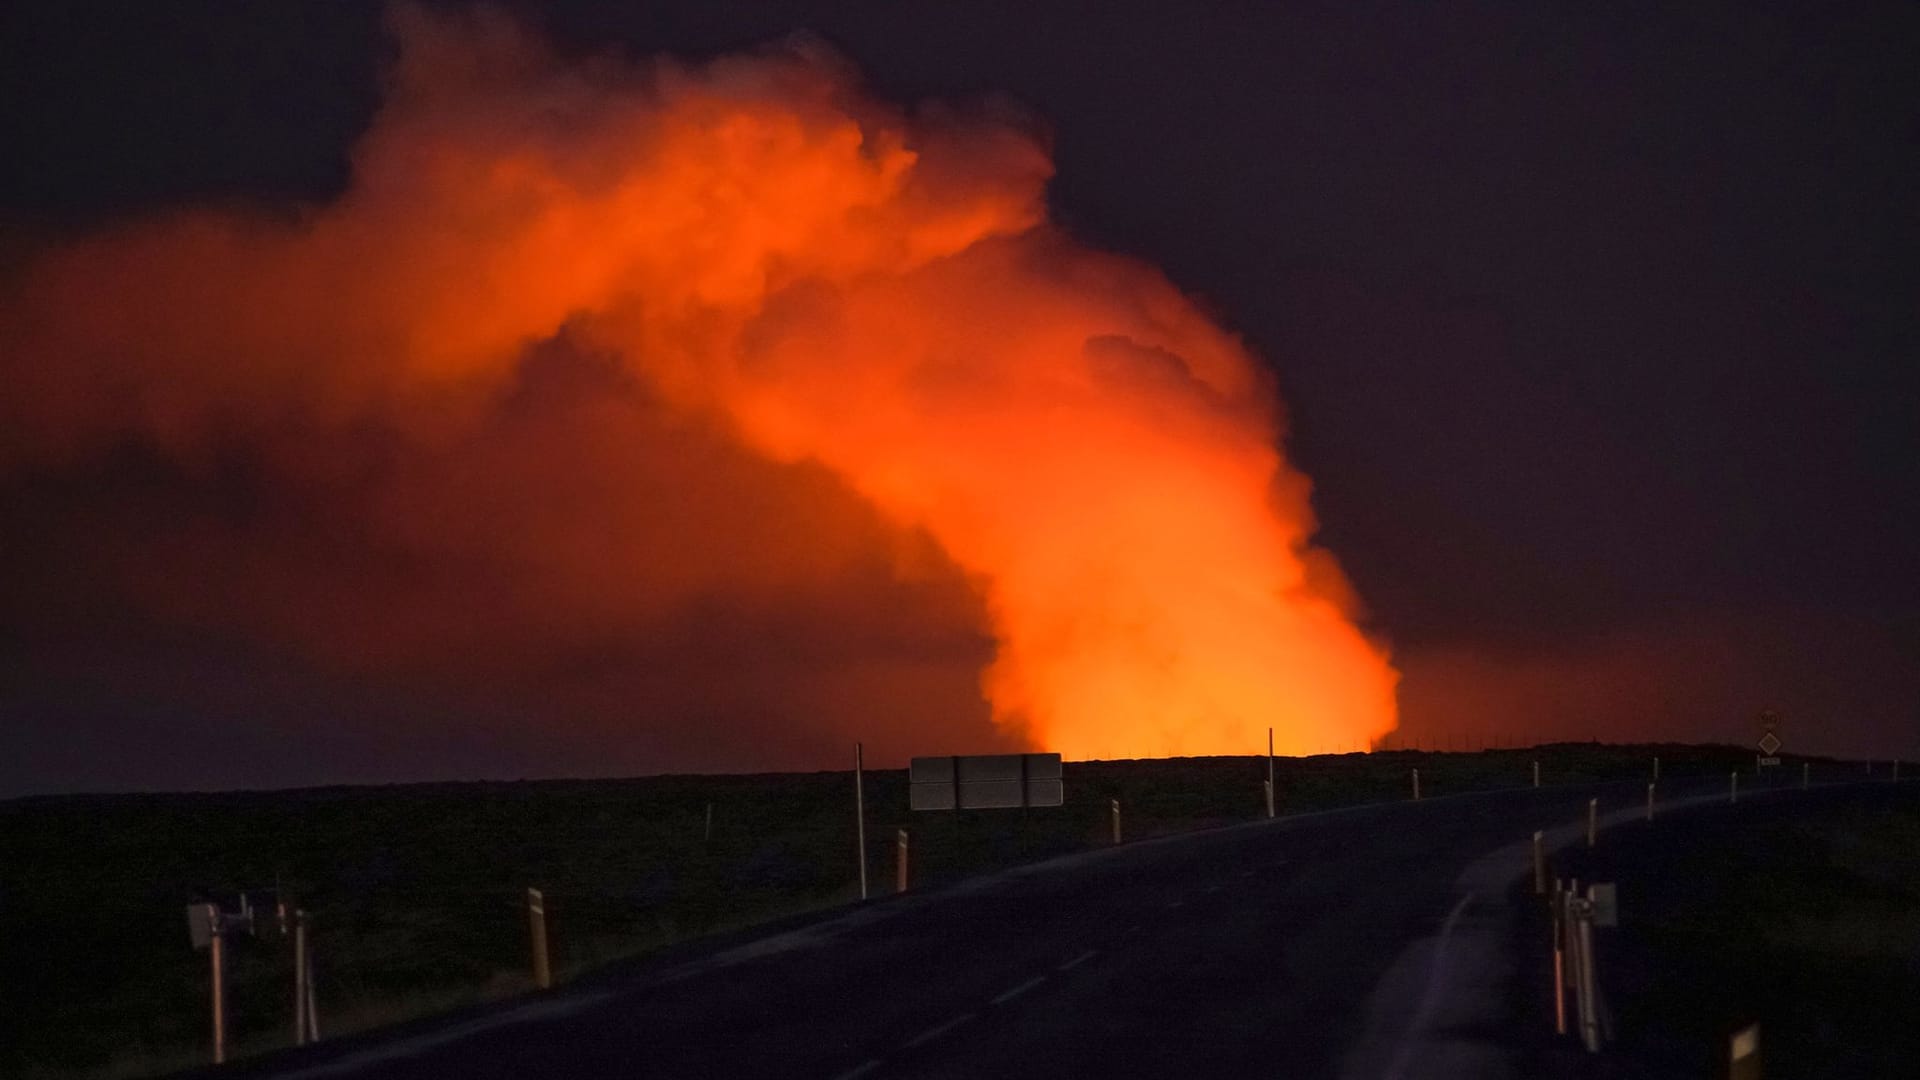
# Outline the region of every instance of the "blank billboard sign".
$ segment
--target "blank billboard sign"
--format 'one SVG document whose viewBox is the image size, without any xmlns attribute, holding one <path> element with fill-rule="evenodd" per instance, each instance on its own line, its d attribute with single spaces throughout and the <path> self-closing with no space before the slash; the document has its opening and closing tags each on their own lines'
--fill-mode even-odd
<svg viewBox="0 0 1920 1080">
<path fill-rule="evenodd" d="M 1061 806 L 1064 798 L 1061 756 L 1057 752 L 1007 755 L 919 757 L 910 760 L 910 807 L 914 810 L 946 810 Z"/>
</svg>

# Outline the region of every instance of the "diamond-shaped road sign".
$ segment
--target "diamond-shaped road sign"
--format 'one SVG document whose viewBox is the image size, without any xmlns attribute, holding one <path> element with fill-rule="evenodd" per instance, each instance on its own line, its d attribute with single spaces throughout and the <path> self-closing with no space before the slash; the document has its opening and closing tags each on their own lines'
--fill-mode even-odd
<svg viewBox="0 0 1920 1080">
<path fill-rule="evenodd" d="M 1763 754 L 1770 757 L 1776 754 L 1782 745 L 1781 740 L 1771 731 L 1766 731 L 1760 738 L 1758 745 Z"/>
</svg>

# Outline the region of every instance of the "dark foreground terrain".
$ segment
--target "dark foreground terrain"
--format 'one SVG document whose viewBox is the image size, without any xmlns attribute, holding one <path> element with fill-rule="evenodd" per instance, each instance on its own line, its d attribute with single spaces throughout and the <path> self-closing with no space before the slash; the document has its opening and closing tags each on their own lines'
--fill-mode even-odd
<svg viewBox="0 0 1920 1080">
<path fill-rule="evenodd" d="M 561 978 L 692 938 L 853 899 L 857 875 L 849 773 L 433 785 L 222 794 L 42 798 L 0 803 L 0 1001 L 0 1072 L 10 1076 L 137 1075 L 206 1060 L 206 955 L 190 950 L 182 907 L 197 895 L 276 886 L 313 912 L 322 1031 L 330 1036 L 515 994 L 527 988 L 524 887 L 544 889 Z M 987 987 L 933 977 L 958 940 L 1000 949 L 1004 964 L 1046 972 L 1042 955 L 1074 943 L 1118 955 L 1088 935 L 1162 928 L 1176 936 L 1155 947 L 1186 955 L 1180 933 L 1246 941 L 1250 959 L 1277 910 L 1323 911 L 1325 958 L 1259 959 L 1256 975 L 1221 972 L 1213 993 L 1238 993 L 1270 977 L 1300 989 L 1328 979 L 1350 997 L 1368 986 L 1396 938 L 1430 914 L 1382 876 L 1395 866 L 1427 867 L 1428 889 L 1441 889 L 1449 860 L 1502 839 L 1539 814 L 1565 814 L 1555 787 L 1642 777 L 1656 752 L 1671 776 L 1717 776 L 1750 756 L 1730 748 L 1570 746 L 1460 754 L 1372 753 L 1279 761 L 1281 813 L 1406 799 L 1411 768 L 1419 767 L 1430 809 L 1449 793 L 1528 787 L 1530 761 L 1540 760 L 1548 792 L 1514 791 L 1512 805 L 1494 800 L 1460 833 L 1399 832 L 1401 819 L 1262 848 L 1204 856 L 1219 839 L 1194 846 L 1191 873 L 1156 865 L 1102 885 L 1097 874 L 1049 900 L 942 917 L 892 953 L 882 944 L 855 978 L 887 1002 L 896 1027 L 919 1021 L 911 987 L 925 983 L 962 996 Z M 895 828 L 912 830 L 915 890 L 1042 858 L 1108 844 L 1108 799 L 1121 799 L 1128 841 L 1255 819 L 1261 813 L 1262 758 L 1068 764 L 1066 807 L 1026 812 L 909 815 L 903 771 L 869 772 L 869 857 L 876 896 L 891 890 Z M 237 1052 L 254 1054 L 288 1042 L 290 970 L 286 942 L 271 936 L 236 943 L 229 980 Z M 843 1046 L 824 1046 L 810 1022 L 811 1057 L 787 1047 L 796 1075 L 897 1035 L 855 1009 Z M 1133 1004 L 1113 1012 L 1116 1032 L 1167 1006 L 1151 963 L 1108 978 L 1132 981 Z M 792 973 L 775 976 L 793 1001 L 831 1006 L 833 995 Z M 686 1062 L 722 1033 L 687 1028 Z M 1307 1023 L 1301 1037 L 1328 1048 L 1338 1028 Z M 651 1032 L 646 1054 L 665 1055 L 663 1034 Z M 977 977 L 1013 974 L 987 963 Z M 1352 963 L 1319 966 L 1356 949 Z"/>
<path fill-rule="evenodd" d="M 1848 789 L 1812 792 L 1806 797 L 1713 808 L 1607 832 L 1596 850 L 1574 849 L 1561 857 L 1561 873 L 1617 882 L 1621 903 L 1621 928 L 1598 932 L 1602 981 L 1616 1019 L 1619 1041 L 1597 1060 L 1565 1051 L 1544 1057 L 1541 1074 L 1630 1078 L 1714 1077 L 1727 1075 L 1729 1035 L 1758 1021 L 1766 1076 L 1885 1079 L 1920 1072 L 1920 1033 L 1913 1006 L 1920 998 L 1920 784 L 1861 784 Z M 1536 974 L 1544 972 L 1547 927 L 1536 917 L 1528 933 Z M 1547 980 L 1534 978 L 1530 1013 L 1546 1024 Z"/>
</svg>

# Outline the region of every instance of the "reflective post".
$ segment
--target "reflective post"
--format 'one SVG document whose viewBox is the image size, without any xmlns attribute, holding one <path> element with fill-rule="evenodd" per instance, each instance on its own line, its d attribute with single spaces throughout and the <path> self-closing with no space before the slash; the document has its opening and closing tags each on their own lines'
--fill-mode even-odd
<svg viewBox="0 0 1920 1080">
<path fill-rule="evenodd" d="M 1113 844 L 1117 845 L 1122 843 L 1122 824 L 1120 800 L 1113 798 L 1110 802 L 1111 832 Z"/>
<path fill-rule="evenodd" d="M 1660 759 L 1657 755 L 1652 758 L 1652 774 L 1651 779 L 1657 783 L 1660 777 Z"/>
<path fill-rule="evenodd" d="M 1730 774 L 1730 805 L 1737 802 L 1739 772 L 1736 770 Z"/>
<path fill-rule="evenodd" d="M 1536 789 L 1540 787 L 1540 763 L 1536 759 L 1532 764 L 1532 786 Z"/>
<path fill-rule="evenodd" d="M 1275 778 L 1273 729 L 1269 727 L 1268 738 L 1267 775 L 1265 789 L 1266 812 L 1268 819 L 1275 818 Z"/>
<path fill-rule="evenodd" d="M 1419 770 L 1416 768 L 1412 770 L 1412 799 L 1418 802 L 1421 798 L 1421 787 L 1420 783 Z"/>
<path fill-rule="evenodd" d="M 209 942 L 210 948 L 212 1030 L 212 1056 L 214 1064 L 223 1064 L 226 1059 L 226 1035 L 224 979 L 224 936 L 221 914 L 217 905 L 210 903 L 206 906 L 210 932 Z"/>
<path fill-rule="evenodd" d="M 1757 1080 L 1761 1077 L 1760 1042 L 1760 1027 L 1757 1022 L 1730 1036 L 1730 1080 Z"/>
<path fill-rule="evenodd" d="M 1802 790 L 1808 789 L 1810 778 L 1810 763 L 1803 762 L 1802 785 L 1801 783 Z"/>
<path fill-rule="evenodd" d="M 1597 845 L 1597 798 L 1591 798 L 1588 805 L 1587 826 L 1587 841 L 1589 849 Z"/>
<path fill-rule="evenodd" d="M 907 892 L 909 877 L 909 835 L 907 829 L 901 828 L 897 830 L 896 891 L 902 893 Z"/>
<path fill-rule="evenodd" d="M 1649 823 L 1654 819 L 1655 807 L 1655 800 L 1656 784 L 1650 782 L 1647 786 L 1646 819 Z"/>
<path fill-rule="evenodd" d="M 541 989 L 551 988 L 551 979 L 543 893 L 540 889 L 529 887 L 527 891 L 527 906 L 529 921 L 532 972 L 535 985 Z"/>
<path fill-rule="evenodd" d="M 1532 853 L 1533 857 L 1535 890 L 1536 895 L 1543 895 L 1547 892 L 1546 866 L 1543 837 L 1543 831 L 1536 830 L 1533 834 L 1532 841 Z"/>
<path fill-rule="evenodd" d="M 295 1023 L 295 1046 L 305 1046 L 309 1041 L 307 1025 L 308 1011 L 307 998 L 309 985 L 307 947 L 307 915 L 303 910 L 295 911 L 293 923 L 295 983 L 294 1003 Z"/>
</svg>

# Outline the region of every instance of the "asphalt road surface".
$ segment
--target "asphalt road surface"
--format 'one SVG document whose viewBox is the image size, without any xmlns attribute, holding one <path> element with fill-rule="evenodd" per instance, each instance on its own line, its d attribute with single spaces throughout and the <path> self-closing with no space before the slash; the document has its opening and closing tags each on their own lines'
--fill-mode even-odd
<svg viewBox="0 0 1920 1080">
<path fill-rule="evenodd" d="M 1581 832 L 1589 797 L 1623 821 L 1642 812 L 1644 786 L 1620 784 L 1462 795 L 1308 815 L 1084 853 L 925 893 L 886 898 L 804 925 L 649 964 L 479 1013 L 259 1059 L 222 1074 L 298 1078 L 790 1077 L 811 1080 L 864 1077 L 1498 1076 L 1509 1071 L 1498 1020 L 1512 1000 L 1500 951 L 1509 883 L 1524 869 L 1532 830 L 1555 828 L 1562 843 Z M 1662 801 L 1727 789 L 1723 779 L 1663 782 Z M 1452 1030 L 1480 1028 L 1470 1040 L 1432 1044 L 1437 1016 Z"/>
</svg>

